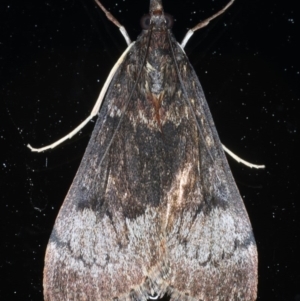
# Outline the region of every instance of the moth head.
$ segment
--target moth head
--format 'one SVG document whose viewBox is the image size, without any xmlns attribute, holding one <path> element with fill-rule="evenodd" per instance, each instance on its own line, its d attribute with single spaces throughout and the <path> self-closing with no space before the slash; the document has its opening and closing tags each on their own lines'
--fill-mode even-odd
<svg viewBox="0 0 300 301">
<path fill-rule="evenodd" d="M 171 15 L 164 13 L 161 0 L 150 0 L 150 7 L 149 14 L 145 15 L 141 18 L 141 27 L 146 30 L 150 28 L 151 26 L 155 29 L 159 29 L 164 28 L 171 29 L 173 25 L 173 18 Z"/>
<path fill-rule="evenodd" d="M 150 14 L 146 14 L 141 18 L 140 22 L 142 29 L 146 30 L 150 29 L 152 22 L 151 23 L 151 18 Z M 174 21 L 172 16 L 166 13 L 165 12 L 161 18 L 165 17 L 163 18 L 165 19 L 161 21 L 165 24 L 165 25 L 167 29 L 171 29 L 173 26 Z"/>
</svg>

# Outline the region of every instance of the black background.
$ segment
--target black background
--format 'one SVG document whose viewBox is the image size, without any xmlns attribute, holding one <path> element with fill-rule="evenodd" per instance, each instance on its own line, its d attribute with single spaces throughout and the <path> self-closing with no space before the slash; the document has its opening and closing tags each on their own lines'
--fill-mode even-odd
<svg viewBox="0 0 300 301">
<path fill-rule="evenodd" d="M 47 242 L 57 214 L 78 167 L 93 127 L 92 121 L 76 137 L 54 150 L 39 154 L 30 152 L 26 147 L 27 142 L 37 147 L 51 143 L 70 131 L 88 116 L 110 69 L 125 48 L 125 43 L 117 28 L 108 21 L 92 0 L 47 0 L 11 1 L 3 0 L 0 5 L 0 80 L 1 126 L 0 130 L 1 146 L 1 276 L 0 299 L 5 301 L 20 300 L 42 300 L 42 281 L 43 259 Z M 239 156 L 252 162 L 266 164 L 266 170 L 250 169 L 229 159 L 232 170 L 252 222 L 259 252 L 259 285 L 258 300 L 269 301 L 300 300 L 300 255 L 299 238 L 300 233 L 298 167 L 298 125 L 300 64 L 298 58 L 300 51 L 299 43 L 300 15 L 293 0 L 271 1 L 236 0 L 235 4 L 222 16 L 194 35 L 186 47 L 186 51 L 199 76 L 215 121 L 222 142 Z M 222 0 L 182 1 L 164 0 L 164 10 L 175 17 L 174 33 L 180 42 L 187 29 L 215 12 L 227 3 Z M 148 1 L 126 0 L 103 0 L 103 4 L 124 24 L 133 40 L 140 32 L 139 18 L 148 11 Z"/>
</svg>

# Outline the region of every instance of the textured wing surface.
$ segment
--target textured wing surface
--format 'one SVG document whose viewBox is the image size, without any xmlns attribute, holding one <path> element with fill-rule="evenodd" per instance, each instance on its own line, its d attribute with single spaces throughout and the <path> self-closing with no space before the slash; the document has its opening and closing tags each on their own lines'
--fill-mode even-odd
<svg viewBox="0 0 300 301">
<path fill-rule="evenodd" d="M 142 88 L 132 89 L 136 80 L 141 58 L 145 53 L 138 53 L 137 46 L 133 48 L 113 79 L 85 154 L 78 171 L 57 218 L 47 249 L 44 274 L 44 289 L 45 301 L 84 301 L 89 300 L 96 301 L 112 300 L 115 296 L 122 300 L 128 300 L 134 297 L 140 300 L 145 300 L 139 287 L 143 284 L 144 294 L 147 287 L 147 275 L 154 274 L 158 277 L 164 273 L 165 242 L 161 222 L 162 183 L 164 154 L 159 126 L 153 119 L 155 112 L 153 106 L 149 105 Z M 125 113 L 125 108 L 128 96 L 134 91 Z"/>
<path fill-rule="evenodd" d="M 146 300 L 150 294 L 160 296 L 168 293 L 172 300 L 198 300 L 208 301 L 231 300 L 254 300 L 256 295 L 257 263 L 256 248 L 249 219 L 227 163 L 200 84 L 185 55 L 171 35 L 171 45 L 166 31 L 154 30 L 149 41 L 149 33 L 142 33 L 113 79 L 85 154 L 77 174 L 58 216 L 47 249 L 44 283 L 46 301 L 90 301 L 122 300 Z"/>
<path fill-rule="evenodd" d="M 189 143 L 187 157 L 179 170 L 170 190 L 169 199 L 170 208 L 166 228 L 170 267 L 171 273 L 169 283 L 172 288 L 172 300 L 181 300 L 188 299 L 208 301 L 229 300 L 255 300 L 257 283 L 257 252 L 250 222 L 242 200 L 232 176 L 203 93 L 201 86 L 195 73 L 189 62 L 179 58 L 184 55 L 179 47 L 173 42 L 177 61 L 183 84 L 180 89 L 186 89 L 188 100 L 192 105 L 195 115 L 191 114 L 187 118 L 190 122 L 190 132 L 186 137 L 187 141 L 199 133 L 198 137 L 194 143 Z M 200 128 L 195 127 L 195 117 Z"/>
</svg>

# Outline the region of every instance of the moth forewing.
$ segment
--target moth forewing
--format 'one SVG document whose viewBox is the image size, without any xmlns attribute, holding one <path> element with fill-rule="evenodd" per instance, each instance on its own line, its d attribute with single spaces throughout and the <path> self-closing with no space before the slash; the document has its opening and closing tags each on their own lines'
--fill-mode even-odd
<svg viewBox="0 0 300 301">
<path fill-rule="evenodd" d="M 173 290 L 180 300 L 183 291 L 189 290 L 189 295 L 205 300 L 222 300 L 222 295 L 225 300 L 255 300 L 257 283 L 257 257 L 256 246 L 251 226 L 246 210 L 233 178 L 225 156 L 217 133 L 200 83 L 192 67 L 182 52 L 182 60 L 178 59 L 182 51 L 173 40 L 173 54 L 174 64 L 178 66 L 177 71 L 185 101 L 190 103 L 189 109 L 193 109 L 190 115 L 195 124 L 189 127 L 190 132 L 197 127 L 198 140 L 193 146 L 193 157 L 197 158 L 193 169 L 188 164 L 181 170 L 181 174 L 178 178 L 178 195 L 188 195 L 187 199 L 182 197 L 174 212 L 176 225 L 167 231 L 170 244 L 170 259 L 171 270 L 175 272 L 173 287 L 180 287 L 179 291 Z M 183 182 L 183 178 L 189 179 L 183 186 L 179 184 Z M 178 247 L 178 242 L 182 240 L 183 247 Z M 204 281 L 206 285 L 201 286 L 197 283 Z M 190 158 L 185 163 L 190 163 L 194 160 Z M 187 256 L 182 254 L 184 248 Z"/>
<path fill-rule="evenodd" d="M 230 170 L 217 133 L 200 83 L 184 52 L 171 33 L 164 14 L 161 1 L 151 0 L 149 22 L 126 55 L 113 77 L 103 103 L 93 132 L 79 169 L 57 217 L 47 248 L 44 273 L 44 301 L 65 301 L 69 300 L 84 301 L 137 300 L 142 301 L 169 296 L 170 300 L 205 301 L 238 300 L 252 301 L 256 299 L 257 273 L 257 259 L 256 246 L 248 216 Z"/>
</svg>

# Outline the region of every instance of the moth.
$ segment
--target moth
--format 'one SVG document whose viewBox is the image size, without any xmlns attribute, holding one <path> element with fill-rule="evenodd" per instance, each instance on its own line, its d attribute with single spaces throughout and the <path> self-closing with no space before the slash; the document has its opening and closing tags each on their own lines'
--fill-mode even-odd
<svg viewBox="0 0 300 301">
<path fill-rule="evenodd" d="M 226 10 L 233 1 L 212 17 L 200 23 L 189 32 L 180 46 L 171 32 L 172 18 L 164 12 L 161 0 L 150 0 L 150 12 L 142 20 L 143 29 L 136 42 L 131 43 L 126 31 L 110 13 L 96 0 L 109 19 L 119 26 L 129 45 L 113 69 L 100 95 L 101 100 L 95 107 L 92 114 L 96 115 L 103 99 L 97 122 L 77 173 L 57 217 L 46 251 L 44 274 L 44 301 L 142 301 L 165 298 L 174 301 L 188 301 L 255 300 L 257 291 L 257 249 L 248 215 L 230 170 L 200 83 L 183 49 L 192 33 Z"/>
</svg>

